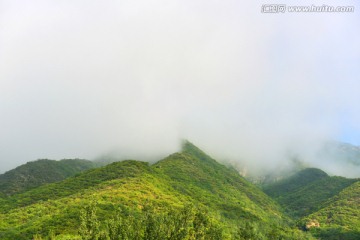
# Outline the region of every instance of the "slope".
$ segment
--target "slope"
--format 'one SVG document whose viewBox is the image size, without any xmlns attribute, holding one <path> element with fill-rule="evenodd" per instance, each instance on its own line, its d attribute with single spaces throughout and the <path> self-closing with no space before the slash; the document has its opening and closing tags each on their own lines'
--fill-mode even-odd
<svg viewBox="0 0 360 240">
<path fill-rule="evenodd" d="M 58 199 L 82 192 L 90 188 L 107 181 L 119 178 L 133 177 L 144 171 L 148 168 L 148 163 L 128 160 L 121 162 L 116 162 L 100 168 L 90 169 L 73 177 L 68 178 L 62 181 L 37 187 L 26 192 L 22 192 L 3 198 L 2 203 L 0 206 L 0 212 L 6 212 L 16 208 L 30 205 L 39 202 L 39 201 L 54 200 Z"/>
<path fill-rule="evenodd" d="M 202 231 L 206 229 L 220 229 L 221 233 L 217 232 L 217 239 L 230 239 L 248 236 L 258 239 L 267 239 L 271 236 L 275 237 L 284 236 L 293 239 L 305 239 L 309 237 L 299 231 L 289 228 L 283 221 L 288 219 L 283 216 L 276 204 L 256 187 L 244 179 L 234 170 L 221 165 L 190 143 L 185 143 L 182 152 L 173 154 L 151 166 L 147 163 L 136 161 L 128 161 L 118 162 L 99 168 L 89 170 L 59 182 L 46 185 L 21 193 L 16 194 L 3 200 L 1 204 L 0 223 L 0 239 L 32 239 L 37 233 L 43 236 L 52 235 L 59 239 L 81 239 L 77 226 L 84 226 L 81 211 L 92 202 L 97 202 L 96 210 L 89 211 L 94 227 L 91 231 L 98 229 L 108 234 L 114 223 L 129 222 L 144 218 L 142 216 L 150 217 L 159 215 L 161 220 L 168 219 L 170 215 L 160 215 L 168 212 L 177 211 L 189 205 L 201 210 L 191 210 L 200 222 L 208 224 Z M 116 214 L 121 215 L 125 220 L 113 220 Z M 153 219 L 150 226 L 168 226 L 164 223 L 154 224 Z M 153 210 L 150 215 L 145 212 L 149 205 Z M 146 223 L 142 222 L 137 225 L 140 229 Z M 93 217 L 93 212 L 97 212 L 97 218 Z M 195 225 L 193 225 L 192 235 Z"/>
<path fill-rule="evenodd" d="M 284 196 L 285 194 L 293 192 L 315 181 L 329 177 L 326 173 L 319 169 L 313 168 L 309 168 L 302 170 L 287 178 L 285 178 L 277 182 L 270 184 L 264 186 L 263 189 L 268 195 L 274 198 L 276 198 L 280 196 Z"/>
<path fill-rule="evenodd" d="M 290 215 L 296 218 L 303 217 L 320 209 L 328 199 L 336 195 L 342 190 L 358 180 L 354 179 L 348 179 L 343 177 L 329 176 L 324 172 L 318 169 L 309 168 L 301 171 L 289 178 L 281 181 L 277 183 L 268 185 L 264 187 L 264 191 L 270 196 L 274 198 L 285 210 Z"/>
<path fill-rule="evenodd" d="M 171 155 L 155 164 L 154 167 L 159 171 L 163 173 L 170 178 L 170 182 L 175 189 L 183 194 L 190 196 L 195 199 L 203 201 L 205 204 L 220 210 L 221 214 L 226 217 L 232 219 L 236 219 L 245 218 L 249 220 L 265 220 L 280 221 L 282 215 L 277 205 L 258 188 L 241 177 L 235 169 L 220 164 L 189 142 L 185 140 L 182 152 Z"/>
<path fill-rule="evenodd" d="M 301 223 L 303 227 L 311 228 L 311 232 L 317 237 L 324 239 L 340 239 L 355 240 L 360 239 L 360 181 L 356 181 L 356 182 L 341 191 L 341 192 L 324 203 L 324 207 L 318 211 L 302 219 Z M 318 227 L 311 227 L 311 225 L 318 225 Z"/>
<path fill-rule="evenodd" d="M 5 173 L 0 175 L 0 192 L 6 195 L 10 195 L 28 190 L 42 185 L 48 183 L 57 182 L 74 175 L 82 171 L 95 167 L 94 163 L 90 161 L 86 160 L 76 159 L 66 159 L 59 161 L 43 159 L 38 161 L 29 162 Z"/>
<path fill-rule="evenodd" d="M 145 184 L 141 184 L 140 176 L 147 173 L 150 169 L 147 163 L 135 161 L 124 161 L 114 163 L 104 167 L 89 170 L 76 176 L 68 178 L 63 181 L 42 186 L 23 193 L 16 194 L 4 199 L 1 205 L 0 222 L 0 239 L 31 239 L 36 233 L 46 234 L 53 229 L 57 234 L 64 233 L 76 233 L 79 222 L 80 209 L 93 199 L 100 202 L 103 207 L 108 211 L 112 211 L 116 209 L 114 205 L 119 206 L 119 202 L 127 202 L 130 206 L 129 199 L 133 200 L 140 193 L 134 189 L 142 188 L 146 192 Z M 146 181 L 147 185 L 151 181 Z"/>
</svg>

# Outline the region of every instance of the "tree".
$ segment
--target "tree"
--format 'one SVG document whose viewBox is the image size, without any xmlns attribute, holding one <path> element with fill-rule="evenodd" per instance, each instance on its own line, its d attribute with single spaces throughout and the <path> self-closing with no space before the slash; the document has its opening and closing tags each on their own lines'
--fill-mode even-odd
<svg viewBox="0 0 360 240">
<path fill-rule="evenodd" d="M 85 206 L 85 207 L 80 213 L 80 224 L 79 233 L 83 240 L 99 240 L 100 235 L 100 223 L 98 220 L 96 213 L 97 203 L 93 200 L 92 200 L 89 205 Z"/>
</svg>

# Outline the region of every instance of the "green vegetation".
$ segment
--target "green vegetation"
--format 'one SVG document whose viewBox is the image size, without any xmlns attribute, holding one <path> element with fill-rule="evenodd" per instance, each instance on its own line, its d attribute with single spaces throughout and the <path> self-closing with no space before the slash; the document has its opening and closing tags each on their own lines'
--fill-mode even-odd
<svg viewBox="0 0 360 240">
<path fill-rule="evenodd" d="M 288 193 L 291 193 L 315 181 L 329 177 L 326 173 L 319 169 L 313 168 L 308 168 L 295 173 L 294 175 L 271 184 L 265 185 L 263 189 L 270 196 L 274 198 L 276 198 L 280 196 L 283 196 Z"/>
<path fill-rule="evenodd" d="M 298 226 L 304 230 L 308 230 L 316 237 L 322 239 L 340 239 L 351 240 L 360 239 L 360 183 L 359 179 L 348 179 L 343 177 L 329 176 L 318 169 L 306 169 L 301 171 L 293 176 L 273 184 L 264 186 L 264 191 L 275 199 L 284 209 L 289 215 L 298 220 Z"/>
<path fill-rule="evenodd" d="M 48 184 L 23 192 L 0 198 L 0 239 L 149 239 L 312 239 L 311 235 L 298 230 L 281 211 L 278 205 L 258 188 L 244 179 L 233 169 L 220 164 L 190 143 L 185 141 L 182 152 L 173 154 L 151 166 L 147 163 L 131 160 L 113 163 L 103 167 L 88 170 L 59 182 Z"/>
<path fill-rule="evenodd" d="M 337 194 L 342 190 L 358 180 L 356 179 L 349 179 L 342 177 L 336 177 L 338 176 L 330 177 L 324 172 L 318 169 L 306 169 L 299 172 L 293 176 L 276 183 L 265 186 L 264 190 L 268 195 L 273 197 L 285 210 L 290 216 L 297 218 L 303 217 L 312 213 L 322 208 L 327 200 Z"/>
<path fill-rule="evenodd" d="M 174 188 L 180 192 L 217 209 L 226 217 L 232 219 L 237 219 L 244 218 L 254 220 L 264 220 L 281 221 L 282 215 L 277 205 L 258 188 L 241 177 L 235 169 L 226 167 L 220 164 L 189 142 L 185 142 L 181 153 L 176 153 L 159 162 L 154 165 L 155 169 L 170 178 L 169 181 Z"/>
<path fill-rule="evenodd" d="M 92 162 L 87 160 L 75 159 L 66 159 L 59 161 L 43 159 L 38 161 L 29 162 L 5 173 L 0 175 L 0 193 L 6 195 L 10 195 L 28 190 L 48 183 L 57 182 L 74 175 L 82 171 L 92 168 L 97 166 Z"/>
<path fill-rule="evenodd" d="M 324 239 L 342 239 L 355 240 L 360 239 L 360 181 L 357 181 L 350 186 L 342 190 L 341 192 L 324 203 L 324 207 L 320 210 L 303 218 L 300 222 L 303 226 L 312 221 L 316 221 L 320 224 L 318 228 L 311 228 L 311 232 L 317 237 Z"/>
<path fill-rule="evenodd" d="M 0 202 L 0 239 L 8 240 L 17 239 L 55 239 L 59 240 L 72 239 L 111 240 L 122 239 L 250 239 L 314 239 L 313 236 L 320 239 L 360 239 L 360 180 L 329 176 L 321 170 L 312 168 L 302 170 L 291 176 L 280 181 L 263 186 L 263 190 L 246 180 L 233 168 L 222 165 L 189 142 L 185 141 L 181 152 L 175 153 L 153 164 L 132 160 L 117 162 L 98 168 L 91 162 L 84 160 L 65 160 L 59 161 L 41 160 L 25 164 L 0 176 L 1 183 Z"/>
<path fill-rule="evenodd" d="M 76 193 L 78 194 L 84 192 L 85 190 L 98 185 L 101 183 L 118 178 L 127 178 L 134 177 L 141 173 L 149 171 L 148 163 L 128 160 L 129 161 L 118 162 L 99 168 L 89 170 L 83 173 L 70 178 L 68 178 L 63 181 L 42 186 L 23 193 L 16 194 L 2 199 L 3 203 L 0 207 L 0 211 L 6 212 L 15 208 L 27 206 L 40 201 L 54 200 L 68 196 Z"/>
<path fill-rule="evenodd" d="M 158 209 L 150 205 L 145 205 L 141 211 L 135 212 L 129 209 L 123 210 L 124 209 L 117 210 L 113 217 L 103 222 L 99 221 L 96 214 L 97 209 L 95 205 L 92 203 L 81 212 L 81 221 L 79 233 L 82 239 L 133 239 L 155 240 L 160 239 L 219 239 L 223 239 L 223 228 L 219 223 L 211 219 L 204 209 L 196 209 L 190 205 L 180 209 Z"/>
</svg>

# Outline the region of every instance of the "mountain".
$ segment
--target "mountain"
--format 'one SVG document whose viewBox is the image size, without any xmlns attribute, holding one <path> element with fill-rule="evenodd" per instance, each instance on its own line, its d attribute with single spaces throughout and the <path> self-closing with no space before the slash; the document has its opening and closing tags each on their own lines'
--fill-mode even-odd
<svg viewBox="0 0 360 240">
<path fill-rule="evenodd" d="M 52 160 L 43 159 L 38 161 L 29 162 L 5 173 L 0 175 L 0 193 L 7 195 L 10 195 L 28 190 L 48 183 L 57 182 L 74 175 L 85 170 L 92 168 L 96 166 L 93 162 L 87 160 L 75 159 L 66 159 L 58 161 Z"/>
<path fill-rule="evenodd" d="M 296 218 L 305 216 L 319 210 L 328 199 L 338 194 L 338 193 L 358 180 L 335 176 L 330 176 L 323 171 L 315 168 L 309 168 L 300 171 L 292 176 L 275 183 L 264 186 L 263 189 L 267 194 L 273 198 L 284 208 L 287 213 Z"/>
<path fill-rule="evenodd" d="M 356 178 L 360 177 L 360 146 L 356 146 L 351 144 L 337 141 L 326 141 L 321 143 L 313 153 L 308 156 L 312 155 L 311 159 L 307 159 L 307 157 L 302 155 L 301 152 L 298 153 L 290 151 L 287 154 L 287 161 L 283 161 L 275 167 L 260 170 L 248 170 L 244 164 L 238 163 L 233 164 L 246 179 L 259 185 L 265 185 L 275 183 L 283 179 L 287 178 L 304 169 L 314 167 L 320 168 L 331 175 L 343 176 L 345 177 Z"/>
<path fill-rule="evenodd" d="M 240 176 L 236 170 L 219 163 L 189 142 L 184 142 L 182 151 L 172 154 L 152 165 L 148 163 L 132 160 L 117 162 L 101 167 L 88 170 L 58 182 L 45 185 L 9 196 L 0 198 L 0 239 L 40 239 L 45 236 L 51 239 L 281 239 L 313 239 L 310 235 L 291 226 L 291 220 L 282 213 L 279 205 L 257 187 Z"/>
<path fill-rule="evenodd" d="M 316 155 L 319 163 L 326 163 L 321 167 L 327 170 L 327 172 L 337 175 L 351 177 L 355 178 L 360 176 L 360 146 L 355 146 L 351 144 L 341 142 L 333 141 L 328 141 L 320 148 Z"/>
<path fill-rule="evenodd" d="M 308 168 L 303 170 L 302 170 L 287 178 L 281 180 L 277 182 L 270 184 L 264 186 L 264 191 L 269 195 L 274 198 L 276 198 L 280 196 L 283 197 L 286 193 L 291 193 L 315 181 L 328 177 L 328 175 L 323 171 L 319 169 L 313 168 Z"/>
<path fill-rule="evenodd" d="M 314 235 L 322 239 L 334 240 L 339 239 L 356 240 L 360 239 L 360 181 L 356 181 L 355 183 L 345 188 L 338 194 L 331 198 L 323 204 L 325 206 L 317 211 L 303 218 L 301 222 L 303 227 L 307 226 Z M 318 227 L 310 227 L 314 222 Z"/>
<path fill-rule="evenodd" d="M 283 179 L 290 177 L 302 170 L 310 167 L 310 165 L 301 160 L 295 156 L 289 156 L 288 161 L 282 163 L 277 165 L 276 168 L 272 167 L 271 169 L 266 169 L 254 171 L 247 171 L 246 167 L 240 164 L 236 163 L 232 163 L 241 174 L 243 176 L 248 180 L 253 183 L 257 185 L 262 186 L 272 184 L 278 182 Z"/>
<path fill-rule="evenodd" d="M 220 164 L 189 142 L 185 142 L 183 146 L 183 151 L 172 155 L 160 161 L 154 165 L 155 169 L 164 174 L 170 178 L 170 184 L 176 189 L 182 193 L 200 201 L 209 206 L 213 206 L 221 212 L 225 217 L 237 219 L 243 218 L 250 219 L 259 219 L 268 220 L 269 218 L 281 220 L 281 214 L 277 205 L 258 188 L 241 177 L 235 169 Z"/>
<path fill-rule="evenodd" d="M 360 166 L 360 147 L 347 143 L 335 141 L 328 141 L 330 142 L 326 142 L 319 153 L 319 156 L 325 158 L 335 159 L 340 162 L 345 163 L 351 164 L 356 166 Z"/>
<path fill-rule="evenodd" d="M 292 176 L 275 183 L 269 184 L 263 187 L 264 191 L 282 206 L 286 213 L 295 219 L 298 219 L 298 226 L 305 230 L 309 231 L 316 237 L 320 239 L 338 239 L 351 240 L 360 239 L 360 179 L 350 179 L 342 177 L 328 175 L 320 169 L 309 168 L 301 171 Z"/>
</svg>

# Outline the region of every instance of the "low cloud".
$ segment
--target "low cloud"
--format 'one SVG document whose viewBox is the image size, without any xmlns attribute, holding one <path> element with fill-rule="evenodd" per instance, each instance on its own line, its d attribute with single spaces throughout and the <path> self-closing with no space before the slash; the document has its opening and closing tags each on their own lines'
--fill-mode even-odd
<svg viewBox="0 0 360 240">
<path fill-rule="evenodd" d="M 180 139 L 187 138 L 217 158 L 245 163 L 251 168 L 275 168 L 288 159 L 289 152 L 300 155 L 307 161 L 318 164 L 315 153 L 323 141 L 334 139 L 360 144 L 359 83 L 360 30 L 356 24 L 359 20 L 359 13 L 303 13 L 261 14 L 261 3 L 241 4 L 237 1 L 109 1 L 100 3 L 96 1 L 71 1 L 51 2 L 39 0 L 31 3 L 20 1 L 0 1 L 0 131 L 0 173 L 27 161 L 43 158 L 57 159 L 78 157 L 91 159 L 108 152 L 116 152 L 125 157 L 145 160 L 160 158 L 178 150 Z M 327 4 L 339 4 L 333 0 Z M 302 1 L 297 4 L 312 4 Z"/>
</svg>

